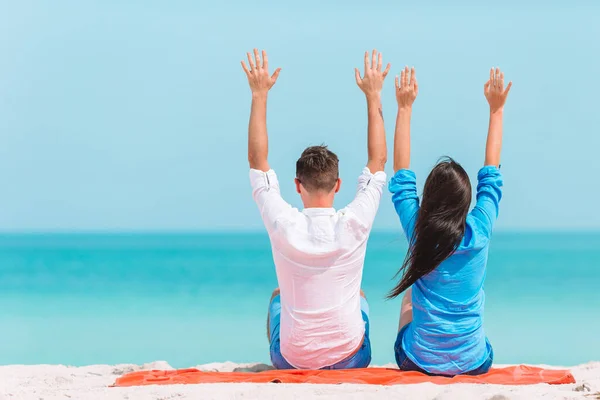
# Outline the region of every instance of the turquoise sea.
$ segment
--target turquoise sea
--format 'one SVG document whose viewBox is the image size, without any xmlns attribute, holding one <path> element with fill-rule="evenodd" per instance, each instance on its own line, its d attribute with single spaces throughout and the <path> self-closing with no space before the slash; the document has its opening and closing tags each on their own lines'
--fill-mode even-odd
<svg viewBox="0 0 600 400">
<path fill-rule="evenodd" d="M 212 362 L 269 362 L 265 325 L 267 304 L 276 280 L 267 235 L 259 233 L 172 234 L 72 234 L 0 235 L 0 364 L 57 364 L 140 363 L 164 359 L 177 368 Z M 600 234 L 575 233 L 539 234 L 496 233 L 492 241 L 486 286 L 485 326 L 499 363 L 539 363 L 571 365 L 600 359 Z M 371 306 L 373 362 L 379 364 L 393 362 L 392 349 L 398 321 L 400 300 L 384 301 L 384 294 L 393 284 L 392 278 L 403 259 L 407 244 L 400 233 L 373 233 L 369 242 L 363 284 Z"/>
</svg>

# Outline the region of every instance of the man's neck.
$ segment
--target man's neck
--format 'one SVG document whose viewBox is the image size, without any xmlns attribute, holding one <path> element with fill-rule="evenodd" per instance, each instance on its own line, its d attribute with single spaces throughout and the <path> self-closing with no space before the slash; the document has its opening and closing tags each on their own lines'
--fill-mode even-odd
<svg viewBox="0 0 600 400">
<path fill-rule="evenodd" d="M 312 208 L 332 208 L 333 206 L 333 198 L 328 196 L 324 197 L 317 197 L 309 199 L 307 199 L 304 203 L 304 207 L 305 209 Z"/>
</svg>

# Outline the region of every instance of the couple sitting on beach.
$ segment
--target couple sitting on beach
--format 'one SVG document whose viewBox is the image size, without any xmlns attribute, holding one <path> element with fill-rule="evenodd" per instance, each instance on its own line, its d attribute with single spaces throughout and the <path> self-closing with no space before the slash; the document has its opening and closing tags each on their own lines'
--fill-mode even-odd
<svg viewBox="0 0 600 400">
<path fill-rule="evenodd" d="M 280 68 L 269 74 L 267 53 L 248 54 L 248 66 L 242 62 L 253 95 L 249 125 L 248 154 L 253 195 L 270 238 L 279 287 L 273 293 L 269 309 L 268 326 L 271 361 L 279 369 L 338 369 L 367 367 L 371 360 L 368 308 L 361 284 L 367 242 L 386 181 L 384 169 L 387 158 L 386 140 L 380 93 L 390 65 L 383 70 L 381 53 L 365 54 L 363 77 L 356 69 L 356 82 L 366 96 L 368 115 L 368 163 L 359 176 L 355 199 L 346 207 L 336 211 L 333 207 L 334 197 L 340 188 L 337 156 L 323 145 L 306 148 L 296 163 L 295 185 L 304 205 L 303 211 L 295 209 L 281 198 L 278 178 L 267 162 L 268 144 L 266 120 L 268 92 L 278 79 Z M 410 170 L 410 122 L 413 103 L 419 92 L 414 68 L 405 68 L 395 83 L 398 106 L 394 143 L 394 175 L 388 184 L 394 206 L 410 246 L 401 268 L 402 278 L 389 294 L 392 299 L 405 292 L 394 350 L 399 369 L 435 375 L 482 374 L 487 372 L 492 364 L 493 352 L 482 325 L 484 298 L 483 286 L 490 238 L 501 198 L 502 177 L 499 170 L 502 135 L 503 109 L 511 84 L 504 88 L 503 73 L 493 68 L 483 90 L 491 109 L 484 167 L 478 172 L 477 199 L 474 209 L 469 212 L 472 193 L 469 177 L 463 168 L 450 158 L 440 161 L 427 177 L 420 204 L 417 193 L 415 173 Z"/>
</svg>

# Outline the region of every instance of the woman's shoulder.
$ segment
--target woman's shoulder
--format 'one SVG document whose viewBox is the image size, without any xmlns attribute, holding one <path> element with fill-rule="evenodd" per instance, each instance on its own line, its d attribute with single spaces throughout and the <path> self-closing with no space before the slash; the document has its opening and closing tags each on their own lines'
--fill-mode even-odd
<svg viewBox="0 0 600 400">
<path fill-rule="evenodd" d="M 486 228 L 480 223 L 479 219 L 475 218 L 472 214 L 469 214 L 466 220 L 465 233 L 459 249 L 464 251 L 467 250 L 479 250 L 485 247 L 489 244 L 490 239 Z"/>
</svg>

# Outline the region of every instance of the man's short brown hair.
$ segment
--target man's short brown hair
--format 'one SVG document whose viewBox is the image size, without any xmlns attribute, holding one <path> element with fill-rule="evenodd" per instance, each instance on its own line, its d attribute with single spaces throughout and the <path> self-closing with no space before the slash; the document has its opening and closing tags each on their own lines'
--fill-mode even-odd
<svg viewBox="0 0 600 400">
<path fill-rule="evenodd" d="M 296 176 L 305 189 L 311 192 L 318 191 L 330 192 L 335 186 L 339 177 L 339 161 L 337 156 L 324 145 L 319 146 L 312 146 L 305 149 L 296 164 Z"/>
</svg>

